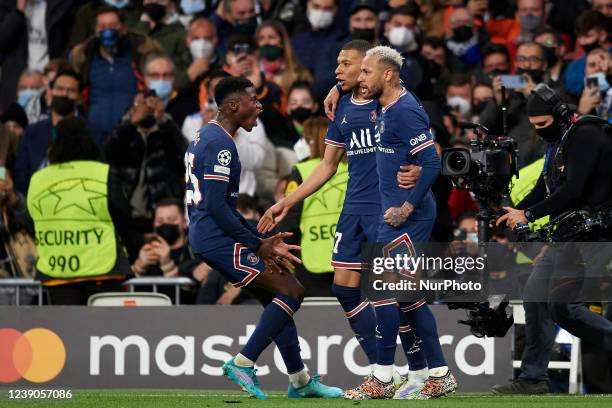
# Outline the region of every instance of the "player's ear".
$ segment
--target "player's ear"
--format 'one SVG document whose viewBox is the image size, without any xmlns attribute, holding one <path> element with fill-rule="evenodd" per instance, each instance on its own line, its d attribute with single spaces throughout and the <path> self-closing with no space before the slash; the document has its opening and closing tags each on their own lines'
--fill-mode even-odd
<svg viewBox="0 0 612 408">
<path fill-rule="evenodd" d="M 232 112 L 234 112 L 238 111 L 239 107 L 238 103 L 235 101 L 233 100 L 229 102 L 229 106 Z"/>
</svg>

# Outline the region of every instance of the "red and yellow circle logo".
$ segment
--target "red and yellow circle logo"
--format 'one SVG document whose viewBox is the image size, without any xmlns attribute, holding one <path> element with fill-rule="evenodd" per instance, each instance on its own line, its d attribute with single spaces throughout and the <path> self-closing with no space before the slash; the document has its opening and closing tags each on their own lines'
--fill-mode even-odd
<svg viewBox="0 0 612 408">
<path fill-rule="evenodd" d="M 64 344 L 57 334 L 47 329 L 41 328 L 33 328 L 23 333 L 12 328 L 0 328 L 0 383 L 7 383 L 14 382 L 22 378 L 33 383 L 41 383 L 49 381 L 56 377 L 64 367 L 66 356 Z"/>
</svg>

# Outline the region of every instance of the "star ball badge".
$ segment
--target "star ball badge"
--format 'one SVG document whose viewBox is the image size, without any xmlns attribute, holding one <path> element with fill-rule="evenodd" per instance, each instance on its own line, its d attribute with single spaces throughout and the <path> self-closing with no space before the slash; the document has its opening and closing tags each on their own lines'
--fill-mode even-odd
<svg viewBox="0 0 612 408">
<path fill-rule="evenodd" d="M 227 150 L 223 150 L 219 152 L 217 157 L 218 161 L 221 165 L 226 166 L 230 163 L 231 159 L 231 153 Z"/>
<path fill-rule="evenodd" d="M 371 122 L 375 122 L 377 117 L 376 111 L 374 110 L 373 109 L 370 113 L 369 118 Z"/>
</svg>

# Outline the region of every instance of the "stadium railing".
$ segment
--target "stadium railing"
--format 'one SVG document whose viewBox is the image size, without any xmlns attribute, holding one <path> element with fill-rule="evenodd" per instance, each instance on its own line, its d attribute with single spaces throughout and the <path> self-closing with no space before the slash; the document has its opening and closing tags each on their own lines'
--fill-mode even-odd
<svg viewBox="0 0 612 408">
<path fill-rule="evenodd" d="M 108 306 L 130 307 L 137 306 L 171 306 L 173 301 L 166 295 L 161 293 L 139 292 L 132 293 L 118 292 L 106 292 L 92 295 L 88 299 L 87 305 L 96 307 L 101 306 L 103 307 Z"/>
<path fill-rule="evenodd" d="M 157 293 L 158 286 L 173 286 L 175 289 L 175 304 L 180 305 L 180 287 L 184 285 L 189 286 L 193 285 L 194 281 L 187 277 L 140 277 L 136 278 L 132 278 L 122 283 L 124 286 L 128 286 L 131 292 L 135 292 L 135 287 L 140 286 L 153 286 L 153 293 Z"/>
<path fill-rule="evenodd" d="M 21 300 L 21 296 L 22 288 L 26 289 L 30 288 L 35 290 L 38 295 L 38 305 L 42 307 L 43 301 L 43 296 L 42 285 L 40 281 L 37 281 L 32 278 L 8 278 L 4 279 L 0 279 L 0 290 L 6 295 L 12 296 L 14 293 L 15 305 L 20 306 Z"/>
</svg>

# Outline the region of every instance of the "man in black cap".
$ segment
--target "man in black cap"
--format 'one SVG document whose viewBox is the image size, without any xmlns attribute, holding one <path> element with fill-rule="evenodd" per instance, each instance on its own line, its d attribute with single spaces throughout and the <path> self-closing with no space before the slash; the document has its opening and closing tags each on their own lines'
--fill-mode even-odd
<svg viewBox="0 0 612 408">
<path fill-rule="evenodd" d="M 586 239 L 591 244 L 570 242 L 545 246 L 534 262 L 534 268 L 525 287 L 523 296 L 526 319 L 526 341 L 519 378 L 509 384 L 493 386 L 493 392 L 504 394 L 532 394 L 548 392 L 547 369 L 555 338 L 555 323 L 584 341 L 604 350 L 612 350 L 612 322 L 590 311 L 582 302 L 589 301 L 600 301 L 599 286 L 607 278 L 606 266 L 611 260 L 612 254 L 607 243 L 594 241 L 610 241 L 612 235 L 609 228 L 596 231 Z M 503 207 L 508 212 L 497 220 L 498 225 L 506 223 L 511 229 L 520 223 L 532 222 L 546 215 L 553 217 L 574 210 L 609 211 L 612 206 L 612 185 L 609 178 L 612 173 L 612 138 L 605 128 L 608 124 L 598 117 L 583 117 L 579 119 L 551 88 L 544 84 L 539 84 L 527 99 L 527 110 L 530 122 L 535 128 L 537 133 L 548 145 L 543 172 L 532 191 L 515 208 Z"/>
</svg>

